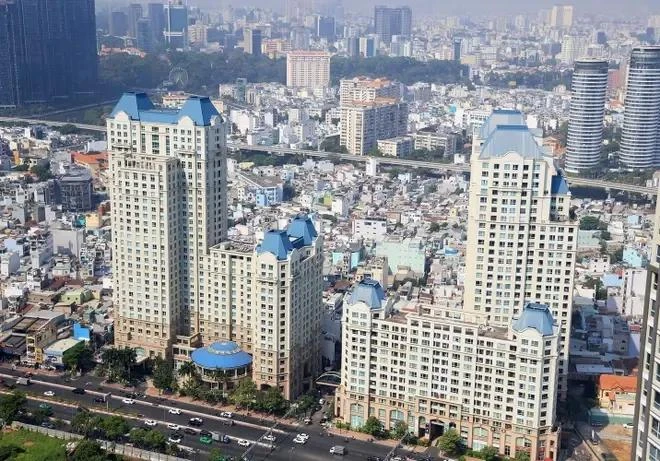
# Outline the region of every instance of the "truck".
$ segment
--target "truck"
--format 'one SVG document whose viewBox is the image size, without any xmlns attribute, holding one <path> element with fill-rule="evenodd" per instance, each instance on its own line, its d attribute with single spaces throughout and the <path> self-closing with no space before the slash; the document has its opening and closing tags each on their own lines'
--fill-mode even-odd
<svg viewBox="0 0 660 461">
<path fill-rule="evenodd" d="M 230 439 L 229 438 L 226 434 L 222 434 L 217 432 L 212 431 L 211 434 L 214 441 L 225 443 L 230 443 Z"/>
<path fill-rule="evenodd" d="M 335 455 L 343 456 L 344 455 L 346 451 L 344 446 L 343 446 L 337 445 L 339 446 L 334 446 L 330 448 L 329 453 Z"/>
<path fill-rule="evenodd" d="M 30 379 L 25 377 L 19 377 L 18 379 L 17 377 L 16 383 L 19 385 L 26 385 L 26 386 L 30 384 Z"/>
</svg>

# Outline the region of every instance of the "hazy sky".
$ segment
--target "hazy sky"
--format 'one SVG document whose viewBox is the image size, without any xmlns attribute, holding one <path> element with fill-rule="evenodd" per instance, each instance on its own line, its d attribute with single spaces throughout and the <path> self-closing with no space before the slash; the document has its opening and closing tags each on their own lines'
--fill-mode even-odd
<svg viewBox="0 0 660 461">
<path fill-rule="evenodd" d="M 555 0 L 435 0 L 344 0 L 344 5 L 346 9 L 370 14 L 375 4 L 381 4 L 393 6 L 408 5 L 413 8 L 413 14 L 436 15 L 450 14 L 455 15 L 473 15 L 486 14 L 490 15 L 528 13 L 534 13 L 543 8 L 549 8 L 558 3 L 572 3 L 575 7 L 576 15 L 594 13 L 611 15 L 613 17 L 624 15 L 660 14 L 660 0 L 579 0 L 559 2 Z M 267 7 L 282 11 L 286 0 L 187 0 L 189 5 L 195 5 L 205 8 L 218 8 L 226 5 L 241 6 Z M 101 6 L 107 4 L 119 6 L 129 4 L 130 0 L 97 0 L 97 5 Z M 138 3 L 146 3 L 148 0 L 132 0 Z"/>
</svg>

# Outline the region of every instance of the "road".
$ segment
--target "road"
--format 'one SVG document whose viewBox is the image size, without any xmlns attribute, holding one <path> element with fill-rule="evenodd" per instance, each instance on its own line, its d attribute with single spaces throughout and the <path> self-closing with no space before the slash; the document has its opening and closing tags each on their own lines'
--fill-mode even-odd
<svg viewBox="0 0 660 461">
<path fill-rule="evenodd" d="M 233 440 L 228 444 L 214 442 L 211 446 L 199 443 L 199 437 L 186 434 L 180 444 L 200 450 L 200 458 L 213 447 L 217 447 L 224 453 L 234 456 L 240 456 L 245 449 L 237 444 L 236 439 L 245 439 L 256 445 L 250 453 L 255 461 L 260 460 L 290 461 L 294 460 L 309 461 L 332 460 L 333 456 L 328 453 L 332 445 L 343 445 L 347 447 L 347 455 L 341 458 L 347 460 L 365 460 L 370 456 L 385 456 L 389 450 L 388 446 L 357 440 L 345 439 L 339 436 L 328 436 L 318 422 L 311 425 L 282 425 L 272 432 L 277 438 L 272 452 L 269 444 L 261 439 L 270 427 L 259 423 L 258 419 L 236 415 L 234 426 L 226 425 L 220 417 L 216 416 L 215 411 L 209 412 L 206 407 L 164 400 L 160 403 L 157 398 L 138 399 L 131 405 L 122 402 L 123 396 L 113 394 L 107 404 L 94 403 L 94 398 L 104 395 L 107 390 L 91 382 L 87 383 L 85 378 L 73 383 L 63 384 L 51 382 L 44 375 L 35 375 L 33 383 L 28 386 L 17 386 L 21 391 L 26 391 L 31 399 L 50 400 L 56 417 L 70 422 L 78 410 L 78 406 L 97 412 L 116 412 L 134 420 L 137 425 L 143 426 L 144 420 L 149 419 L 159 422 L 157 428 L 167 435 L 173 432 L 165 427 L 170 422 L 185 427 L 192 416 L 201 417 L 204 421 L 202 429 L 226 434 Z M 293 439 L 298 432 L 305 432 L 311 436 L 305 445 L 294 444 Z M 74 385 L 89 389 L 83 396 L 72 392 Z M 168 411 L 175 406 L 182 411 L 181 415 L 172 414 Z M 4 368 L 0 374 L 8 382 L 12 382 Z M 45 397 L 43 393 L 50 390 L 56 394 L 53 398 Z"/>
<path fill-rule="evenodd" d="M 374 157 L 322 151 L 290 148 L 283 146 L 272 146 L 252 145 L 239 143 L 235 144 L 229 144 L 229 148 L 236 149 L 245 149 L 278 155 L 290 154 L 321 158 L 337 158 L 342 160 L 366 163 L 373 158 L 380 165 L 405 166 L 411 168 L 421 168 L 463 173 L 469 172 L 469 165 L 463 164 L 451 164 L 437 162 L 413 160 L 390 157 Z M 655 196 L 658 192 L 658 188 L 633 185 L 608 181 L 574 177 L 566 177 L 570 185 L 639 193 Z M 101 132 L 106 132 L 106 126 L 62 122 L 45 120 L 11 117 L 0 117 L 0 122 L 18 122 L 49 125 L 53 126 L 72 125 L 85 130 Z"/>
</svg>

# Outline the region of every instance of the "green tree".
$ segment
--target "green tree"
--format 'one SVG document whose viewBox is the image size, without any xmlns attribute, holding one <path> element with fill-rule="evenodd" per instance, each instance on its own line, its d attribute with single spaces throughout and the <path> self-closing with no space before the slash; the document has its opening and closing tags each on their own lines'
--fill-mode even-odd
<svg viewBox="0 0 660 461">
<path fill-rule="evenodd" d="M 250 379 L 245 379 L 240 382 L 229 396 L 229 401 L 238 406 L 248 408 L 251 406 L 257 395 L 257 387 L 255 383 Z"/>
<path fill-rule="evenodd" d="M 393 438 L 399 440 L 403 438 L 408 432 L 408 425 L 405 421 L 399 420 L 394 424 L 394 426 L 391 431 L 391 434 Z"/>
<path fill-rule="evenodd" d="M 280 413 L 286 409 L 287 403 L 279 389 L 272 387 L 264 391 L 258 393 L 256 400 L 256 405 L 259 410 L 274 413 Z"/>
<path fill-rule="evenodd" d="M 296 405 L 296 409 L 295 414 L 303 414 L 305 413 L 316 405 L 317 399 L 315 395 L 305 394 L 297 399 L 295 403 Z"/>
<path fill-rule="evenodd" d="M 102 418 L 89 411 L 80 411 L 71 419 L 71 427 L 74 432 L 89 438 L 94 436 L 98 431 L 98 427 Z"/>
<path fill-rule="evenodd" d="M 111 458 L 107 455 L 98 442 L 87 439 L 83 439 L 78 441 L 74 451 L 68 458 L 69 461 L 105 461 Z"/>
<path fill-rule="evenodd" d="M 177 373 L 179 377 L 191 379 L 191 378 L 196 379 L 198 378 L 198 372 L 196 367 L 193 362 L 189 361 L 190 362 L 185 362 L 178 367 Z"/>
<path fill-rule="evenodd" d="M 72 124 L 66 124 L 60 127 L 59 127 L 58 131 L 63 135 L 67 135 L 76 134 L 80 133 L 81 130 L 74 125 Z"/>
<path fill-rule="evenodd" d="M 383 425 L 380 420 L 374 416 L 370 416 L 366 421 L 364 425 L 362 426 L 361 431 L 370 435 L 377 437 L 382 436 L 384 429 Z"/>
<path fill-rule="evenodd" d="M 32 174 L 36 175 L 39 181 L 45 181 L 52 178 L 53 176 L 50 170 L 49 165 L 44 165 L 38 164 L 33 166 L 30 170 Z"/>
<path fill-rule="evenodd" d="M 68 370 L 86 371 L 94 367 L 93 352 L 84 341 L 76 345 L 72 348 L 65 352 L 62 358 L 63 363 Z"/>
<path fill-rule="evenodd" d="M 173 388 L 176 382 L 175 378 L 173 365 L 171 361 L 162 359 L 161 357 L 157 357 L 155 361 L 153 372 L 153 385 L 161 392 L 164 390 Z"/>
<path fill-rule="evenodd" d="M 0 461 L 8 461 L 17 459 L 18 455 L 25 452 L 23 448 L 13 444 L 11 445 L 7 445 L 0 447 Z"/>
<path fill-rule="evenodd" d="M 224 455 L 222 453 L 218 448 L 212 448 L 209 455 L 209 460 L 212 461 L 225 461 L 226 459 Z"/>
<path fill-rule="evenodd" d="M 463 441 L 459 433 L 454 429 L 450 427 L 439 439 L 438 446 L 442 451 L 444 453 L 450 455 L 458 455 L 462 452 L 463 448 Z"/>
<path fill-rule="evenodd" d="M 0 418 L 7 424 L 11 424 L 19 414 L 19 411 L 24 409 L 27 402 L 25 394 L 18 391 L 16 391 L 11 394 L 6 394 L 0 395 Z"/>
<path fill-rule="evenodd" d="M 486 461 L 498 461 L 500 458 L 498 448 L 488 446 L 483 448 L 478 452 L 478 457 Z"/>
<path fill-rule="evenodd" d="M 112 441 L 117 441 L 125 434 L 130 430 L 130 426 L 124 418 L 119 416 L 111 416 L 103 418 L 100 422 L 99 427 L 104 433 L 106 438 Z"/>
<path fill-rule="evenodd" d="M 167 439 L 165 435 L 159 431 L 153 430 L 148 430 L 144 437 L 144 441 L 145 447 L 151 450 L 161 451 L 164 450 L 167 445 Z"/>
<path fill-rule="evenodd" d="M 26 164 L 24 163 L 13 167 L 14 172 L 15 171 L 22 171 L 24 172 L 29 170 L 29 166 Z"/>
<path fill-rule="evenodd" d="M 514 459 L 516 461 L 530 461 L 530 457 L 529 453 L 522 451 L 518 451 Z"/>
<path fill-rule="evenodd" d="M 429 229 L 430 232 L 438 232 L 440 229 L 440 224 L 436 222 L 432 222 Z"/>
<path fill-rule="evenodd" d="M 132 371 L 137 362 L 137 354 L 135 349 L 131 348 L 110 348 L 103 351 L 102 356 L 102 360 L 103 366 L 102 370 L 109 381 L 129 382 L 132 378 Z"/>
<path fill-rule="evenodd" d="M 581 218 L 579 226 L 580 230 L 598 230 L 600 227 L 600 218 L 593 216 L 585 216 Z"/>
</svg>

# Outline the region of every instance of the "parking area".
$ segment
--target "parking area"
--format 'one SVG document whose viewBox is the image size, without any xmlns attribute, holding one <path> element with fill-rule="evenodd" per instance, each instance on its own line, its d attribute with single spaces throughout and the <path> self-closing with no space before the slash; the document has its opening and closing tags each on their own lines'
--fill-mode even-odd
<svg viewBox="0 0 660 461">
<path fill-rule="evenodd" d="M 591 453 L 593 458 L 600 460 L 615 461 L 629 461 L 632 448 L 632 429 L 626 428 L 621 425 L 608 425 L 601 427 L 593 427 L 587 424 L 579 424 L 579 430 L 586 442 L 585 446 Z M 580 458 L 573 458 L 577 460 Z"/>
</svg>

